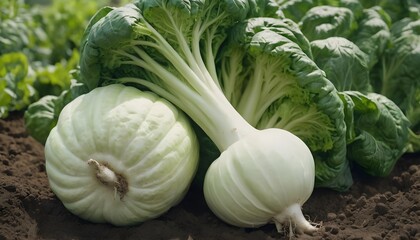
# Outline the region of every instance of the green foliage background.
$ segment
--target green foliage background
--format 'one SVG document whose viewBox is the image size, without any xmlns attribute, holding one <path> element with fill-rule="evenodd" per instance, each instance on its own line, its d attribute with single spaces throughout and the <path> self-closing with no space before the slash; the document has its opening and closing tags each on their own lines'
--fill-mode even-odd
<svg viewBox="0 0 420 240">
<path fill-rule="evenodd" d="M 60 95 L 64 89 L 68 89 L 73 77 L 70 73 L 77 69 L 79 58 L 79 51 L 81 39 L 86 26 L 93 15 L 100 7 L 107 5 L 116 6 L 129 2 L 122 0 L 102 0 L 94 1 L 74 0 L 70 1 L 62 0 L 49 1 L 45 0 L 2 0 L 0 4 L 0 119 L 8 116 L 10 111 L 23 110 L 30 104 L 47 95 Z"/>
</svg>

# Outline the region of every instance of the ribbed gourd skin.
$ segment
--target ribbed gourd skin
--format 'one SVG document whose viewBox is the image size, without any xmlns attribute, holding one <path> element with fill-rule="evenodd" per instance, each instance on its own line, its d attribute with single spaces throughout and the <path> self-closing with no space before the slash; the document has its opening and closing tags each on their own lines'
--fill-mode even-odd
<svg viewBox="0 0 420 240">
<path fill-rule="evenodd" d="M 51 131 L 45 146 L 46 170 L 51 188 L 69 211 L 82 218 L 94 222 L 106 222 L 116 225 L 131 225 L 157 217 L 179 202 L 186 193 L 194 175 L 198 164 L 198 145 L 196 137 L 185 115 L 168 102 L 152 93 L 116 84 L 95 89 L 69 103 L 61 113 L 56 127 Z M 90 159 L 94 159 L 124 178 L 128 187 L 126 193 L 122 196 L 114 188 L 99 181 L 93 168 L 86 162 Z"/>
</svg>

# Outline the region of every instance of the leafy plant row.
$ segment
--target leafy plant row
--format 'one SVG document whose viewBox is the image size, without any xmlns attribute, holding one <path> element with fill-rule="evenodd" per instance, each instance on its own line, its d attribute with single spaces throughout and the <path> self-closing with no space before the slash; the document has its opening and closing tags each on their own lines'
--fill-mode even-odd
<svg viewBox="0 0 420 240">
<path fill-rule="evenodd" d="M 214 59 L 210 69 L 227 99 L 250 124 L 259 129 L 272 128 L 283 128 L 300 137 L 309 147 L 315 158 L 316 168 L 316 186 L 344 190 L 352 185 L 351 166 L 356 163 L 372 175 L 386 176 L 403 153 L 419 150 L 418 132 L 420 128 L 420 70 L 417 66 L 420 58 L 420 34 L 419 5 L 418 1 L 308 0 L 289 1 L 256 1 L 255 11 L 220 33 L 220 39 L 212 46 L 215 56 L 205 56 L 207 65 Z M 20 1 L 1 1 L 0 6 L 2 11 L 0 29 L 0 117 L 6 117 L 9 111 L 24 110 L 32 104 L 26 112 L 27 131 L 44 144 L 50 131 L 55 125 L 62 108 L 78 96 L 96 87 L 118 82 L 126 82 L 129 77 L 156 77 L 140 67 L 125 63 L 134 55 L 130 49 L 135 41 L 142 40 L 138 35 L 121 36 L 108 27 L 94 24 L 104 18 L 111 18 L 112 8 L 104 8 L 88 21 L 100 6 L 94 2 L 74 1 L 67 3 L 56 1 L 51 6 L 39 8 L 29 8 Z M 196 175 L 203 176 L 210 164 L 220 153 L 212 141 L 198 127 L 202 147 L 202 166 Z M 144 16 L 157 25 L 163 20 L 153 18 L 161 13 L 151 11 Z M 117 26 L 136 33 L 136 23 Z M 103 59 L 93 58 L 92 46 L 102 55 Z M 93 36 L 108 36 L 103 44 Z M 164 37 L 175 38 L 170 30 Z M 194 33 L 187 31 L 186 36 L 191 39 Z M 160 61 L 161 56 L 154 56 L 151 49 L 150 55 Z M 169 64 L 162 62 L 164 68 L 170 68 Z M 186 23 L 192 19 L 176 20 Z"/>
</svg>

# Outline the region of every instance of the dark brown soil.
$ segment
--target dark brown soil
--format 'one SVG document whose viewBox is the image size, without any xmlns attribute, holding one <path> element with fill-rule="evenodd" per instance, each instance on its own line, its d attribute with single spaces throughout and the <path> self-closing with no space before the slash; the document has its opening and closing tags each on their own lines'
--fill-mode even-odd
<svg viewBox="0 0 420 240">
<path fill-rule="evenodd" d="M 420 239 L 420 154 L 405 154 L 388 178 L 374 178 L 361 173 L 358 169 L 354 169 L 355 184 L 348 192 L 340 193 L 324 189 L 316 189 L 310 199 L 303 207 L 304 214 L 313 221 L 322 225 L 319 231 L 311 236 L 307 235 L 290 236 L 288 229 L 279 234 L 272 224 L 256 229 L 246 229 L 229 226 L 216 218 L 206 206 L 200 191 L 192 190 L 181 203 L 159 218 L 133 227 L 116 227 L 105 224 L 95 224 L 84 221 L 69 213 L 49 189 L 45 168 L 43 146 L 26 134 L 21 114 L 14 114 L 6 120 L 0 120 L 0 239 L 76 239 L 163 239 L 198 240 L 216 239 L 220 240 L 257 239 L 363 239 Z"/>
</svg>

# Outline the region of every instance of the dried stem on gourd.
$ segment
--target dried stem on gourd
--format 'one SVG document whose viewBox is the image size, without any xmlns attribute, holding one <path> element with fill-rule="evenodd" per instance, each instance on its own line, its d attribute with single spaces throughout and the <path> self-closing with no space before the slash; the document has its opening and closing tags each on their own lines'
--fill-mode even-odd
<svg viewBox="0 0 420 240">
<path fill-rule="evenodd" d="M 122 200 L 125 195 L 128 191 L 128 185 L 126 179 L 120 174 L 116 173 L 105 164 L 100 163 L 97 161 L 93 159 L 89 159 L 87 162 L 90 166 L 94 168 L 96 173 L 96 178 L 102 183 L 113 188 L 115 193 L 119 195 L 120 200 Z"/>
</svg>

